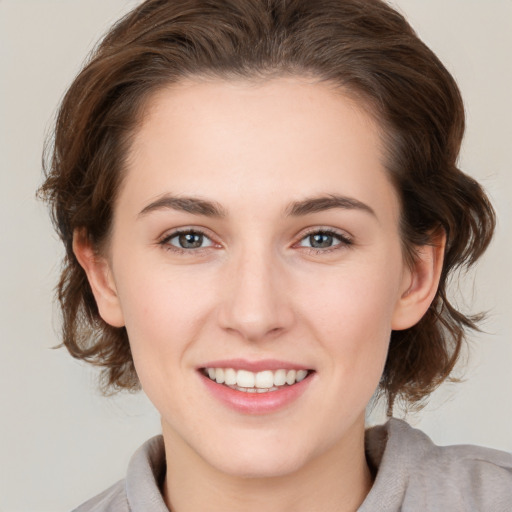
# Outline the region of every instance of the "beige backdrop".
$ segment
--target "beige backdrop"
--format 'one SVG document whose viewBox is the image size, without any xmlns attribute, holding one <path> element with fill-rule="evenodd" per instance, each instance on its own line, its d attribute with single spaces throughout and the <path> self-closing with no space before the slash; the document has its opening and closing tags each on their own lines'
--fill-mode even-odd
<svg viewBox="0 0 512 512">
<path fill-rule="evenodd" d="M 159 431 L 158 417 L 143 395 L 101 399 L 94 387 L 95 373 L 72 359 L 62 350 L 49 349 L 58 342 L 58 313 L 51 303 L 61 252 L 43 206 L 34 201 L 34 192 L 41 179 L 40 156 L 45 132 L 49 129 L 57 104 L 88 51 L 112 21 L 138 2 L 125 0 L 0 0 L 0 264 L 1 272 L 0 309 L 0 512 L 65 512 L 122 477 L 130 454 L 142 441 Z M 512 363 L 512 224 L 511 219 L 512 165 L 512 70 L 510 52 L 512 45 L 512 0 L 395 0 L 425 41 L 433 48 L 459 81 L 467 105 L 468 129 L 462 156 L 462 168 L 483 182 L 495 202 L 500 221 L 496 240 L 478 270 L 474 287 L 470 279 L 463 287 L 463 297 L 477 309 L 491 310 L 484 334 L 473 337 L 470 365 L 465 383 L 440 389 L 423 413 L 408 419 L 425 430 L 439 443 L 477 443 L 512 451 L 511 419 Z M 369 421 L 380 419 L 377 410 Z"/>
</svg>

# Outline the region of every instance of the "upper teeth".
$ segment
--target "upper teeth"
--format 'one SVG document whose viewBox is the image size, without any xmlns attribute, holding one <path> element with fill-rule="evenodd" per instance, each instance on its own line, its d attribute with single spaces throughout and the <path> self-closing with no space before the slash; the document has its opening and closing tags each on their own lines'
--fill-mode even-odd
<svg viewBox="0 0 512 512">
<path fill-rule="evenodd" d="M 258 372 L 257 373 L 245 370 L 236 370 L 232 368 L 206 368 L 206 372 L 210 379 L 214 380 L 218 383 L 243 388 L 251 388 L 268 389 L 285 385 L 285 384 L 292 385 L 303 380 L 307 375 L 307 370 L 290 370 L 280 369 L 276 371 L 267 370 Z"/>
</svg>

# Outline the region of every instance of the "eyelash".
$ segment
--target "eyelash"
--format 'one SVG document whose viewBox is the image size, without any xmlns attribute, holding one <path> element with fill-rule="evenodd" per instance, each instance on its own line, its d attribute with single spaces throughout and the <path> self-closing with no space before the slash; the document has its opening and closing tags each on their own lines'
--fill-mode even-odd
<svg viewBox="0 0 512 512">
<path fill-rule="evenodd" d="M 324 235 L 338 240 L 338 243 L 332 246 L 325 248 L 303 247 L 308 252 L 312 254 L 324 254 L 347 248 L 353 245 L 353 241 L 351 237 L 338 231 L 328 228 L 314 228 L 304 234 L 294 246 L 296 246 L 306 239 L 316 235 Z"/>
<path fill-rule="evenodd" d="M 166 235 L 158 242 L 164 249 L 178 254 L 195 255 L 199 254 L 213 246 L 218 245 L 205 232 L 199 229 L 192 229 L 180 229 Z M 212 243 L 209 246 L 196 248 L 183 248 L 175 246 L 170 243 L 171 239 L 172 240 L 182 235 L 193 235 L 200 236 L 210 241 Z"/>
<path fill-rule="evenodd" d="M 195 255 L 200 254 L 211 247 L 220 246 L 220 244 L 216 244 L 205 232 L 199 229 L 179 229 L 163 237 L 158 243 L 166 250 L 180 254 Z M 300 247 L 311 254 L 324 254 L 339 250 L 353 245 L 353 240 L 348 236 L 332 229 L 328 228 L 324 229 L 320 228 L 315 228 L 303 234 L 299 240 L 291 247 Z M 191 235 L 200 236 L 212 243 L 206 247 L 190 248 L 181 248 L 171 244 L 170 241 L 182 235 Z M 298 245 L 314 235 L 321 235 L 331 237 L 339 242 L 334 245 L 326 248 L 318 248 Z"/>
</svg>

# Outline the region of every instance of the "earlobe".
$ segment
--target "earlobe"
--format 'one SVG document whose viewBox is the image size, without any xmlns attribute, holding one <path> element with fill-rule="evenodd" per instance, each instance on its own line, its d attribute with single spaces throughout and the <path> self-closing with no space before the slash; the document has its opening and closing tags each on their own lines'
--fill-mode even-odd
<svg viewBox="0 0 512 512">
<path fill-rule="evenodd" d="M 442 229 L 439 234 L 432 235 L 432 244 L 422 246 L 417 248 L 414 262 L 404 275 L 402 291 L 396 305 L 392 321 L 392 330 L 399 330 L 407 329 L 418 323 L 430 306 L 436 294 L 443 266 L 446 237 L 445 233 Z"/>
<path fill-rule="evenodd" d="M 125 325 L 121 307 L 118 296 L 116 287 L 109 263 L 105 257 L 98 254 L 95 250 L 85 230 L 75 230 L 73 237 L 73 251 L 79 263 L 85 271 L 90 286 L 96 301 L 100 315 L 105 322 L 115 327 L 121 327 Z"/>
</svg>

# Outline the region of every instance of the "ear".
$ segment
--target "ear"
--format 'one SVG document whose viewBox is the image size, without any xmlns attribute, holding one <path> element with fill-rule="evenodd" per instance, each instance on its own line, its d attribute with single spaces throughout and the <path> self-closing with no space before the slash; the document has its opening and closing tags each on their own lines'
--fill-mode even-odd
<svg viewBox="0 0 512 512">
<path fill-rule="evenodd" d="M 73 251 L 79 263 L 84 270 L 96 301 L 100 315 L 105 322 L 115 327 L 123 327 L 125 324 L 123 315 L 115 284 L 109 263 L 106 257 L 99 255 L 93 246 L 85 230 L 75 230 L 73 236 Z"/>
<path fill-rule="evenodd" d="M 432 234 L 432 244 L 416 247 L 414 262 L 404 273 L 401 295 L 396 305 L 392 321 L 392 330 L 403 330 L 411 327 L 417 323 L 427 311 L 436 295 L 443 266 L 446 237 L 444 230 Z"/>
</svg>

